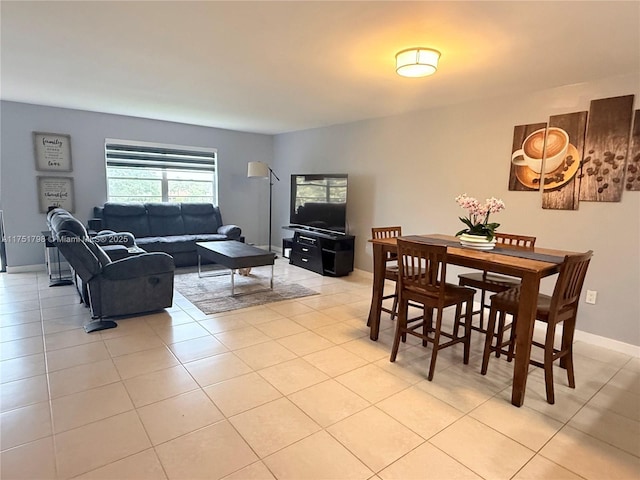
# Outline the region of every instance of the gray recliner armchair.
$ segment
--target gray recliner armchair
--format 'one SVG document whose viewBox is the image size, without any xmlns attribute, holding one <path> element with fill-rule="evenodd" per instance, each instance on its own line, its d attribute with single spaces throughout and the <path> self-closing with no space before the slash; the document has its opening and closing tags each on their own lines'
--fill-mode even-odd
<svg viewBox="0 0 640 480">
<path fill-rule="evenodd" d="M 103 318 L 130 315 L 171 307 L 173 298 L 174 262 L 170 255 L 163 253 L 147 253 L 112 261 L 102 248 L 91 240 L 82 224 L 65 210 L 57 208 L 48 213 L 47 217 L 53 242 L 67 260 L 75 273 L 87 287 L 90 308 L 93 321 L 84 326 L 86 332 L 90 332 L 118 326 L 115 322 Z"/>
</svg>

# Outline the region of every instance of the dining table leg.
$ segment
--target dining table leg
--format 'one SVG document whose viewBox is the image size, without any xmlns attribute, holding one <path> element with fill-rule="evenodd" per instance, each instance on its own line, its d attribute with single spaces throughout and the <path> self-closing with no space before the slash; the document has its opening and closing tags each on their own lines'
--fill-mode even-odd
<svg viewBox="0 0 640 480">
<path fill-rule="evenodd" d="M 512 393 L 512 404 L 519 407 L 523 405 L 524 401 L 533 337 L 537 306 L 537 301 L 540 282 L 540 277 L 534 273 L 527 273 L 522 278 L 520 297 L 516 327 L 516 343 Z"/>
<path fill-rule="evenodd" d="M 373 263 L 374 269 L 373 276 L 372 297 L 368 320 L 368 324 L 370 327 L 370 340 L 377 341 L 379 333 L 381 310 L 384 285 L 385 253 L 383 245 L 373 243 Z"/>
</svg>

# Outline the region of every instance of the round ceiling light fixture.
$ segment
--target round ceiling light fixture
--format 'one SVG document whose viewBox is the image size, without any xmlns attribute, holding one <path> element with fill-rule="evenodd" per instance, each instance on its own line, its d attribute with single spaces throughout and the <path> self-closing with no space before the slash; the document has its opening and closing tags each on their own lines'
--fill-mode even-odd
<svg viewBox="0 0 640 480">
<path fill-rule="evenodd" d="M 431 75 L 436 72 L 441 53 L 435 49 L 419 47 L 414 47 L 400 51 L 396 55 L 396 72 L 400 75 L 406 77 L 422 77 Z"/>
</svg>

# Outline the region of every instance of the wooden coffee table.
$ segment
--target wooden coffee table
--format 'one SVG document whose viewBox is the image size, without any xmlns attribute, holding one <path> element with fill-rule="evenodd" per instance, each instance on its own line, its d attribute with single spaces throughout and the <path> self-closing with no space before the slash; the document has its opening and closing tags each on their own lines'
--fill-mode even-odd
<svg viewBox="0 0 640 480">
<path fill-rule="evenodd" d="M 233 240 L 226 241 L 206 242 L 197 242 L 196 246 L 198 257 L 198 273 L 199 277 L 208 276 L 201 273 L 201 258 L 220 264 L 230 269 L 231 277 L 231 295 L 236 297 L 235 290 L 235 283 L 234 278 L 235 270 L 244 268 L 271 265 L 270 287 L 269 289 L 273 291 L 273 274 L 274 270 L 275 254 L 247 244 Z M 257 293 L 268 289 L 263 289 L 239 294 L 240 295 L 252 293 Z"/>
</svg>

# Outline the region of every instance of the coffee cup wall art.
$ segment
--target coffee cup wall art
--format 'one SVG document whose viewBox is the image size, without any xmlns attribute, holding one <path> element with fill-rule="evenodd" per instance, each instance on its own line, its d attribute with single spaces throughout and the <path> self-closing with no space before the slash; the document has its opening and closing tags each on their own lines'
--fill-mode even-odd
<svg viewBox="0 0 640 480">
<path fill-rule="evenodd" d="M 580 201 L 620 201 L 623 189 L 636 190 L 636 177 L 640 186 L 640 155 L 634 165 L 634 157 L 627 167 L 627 156 L 632 153 L 629 149 L 634 95 L 592 100 L 589 112 L 584 111 L 551 116 L 548 122 L 515 126 L 512 144 L 509 181 L 509 191 L 542 191 L 542 207 L 546 209 L 577 210 Z M 636 113 L 636 123 L 640 119 Z M 638 172 L 634 176 L 628 172 Z"/>
</svg>

